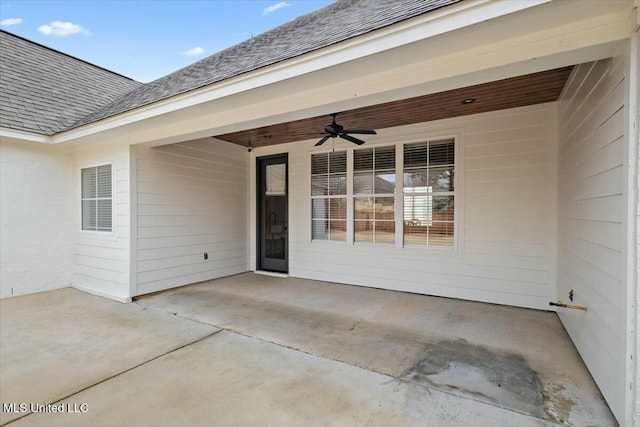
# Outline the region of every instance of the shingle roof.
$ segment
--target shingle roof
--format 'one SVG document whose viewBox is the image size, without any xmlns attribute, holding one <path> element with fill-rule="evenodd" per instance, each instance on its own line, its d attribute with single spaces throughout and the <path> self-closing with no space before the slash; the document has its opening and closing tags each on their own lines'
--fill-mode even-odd
<svg viewBox="0 0 640 427">
<path fill-rule="evenodd" d="M 457 2 L 462 0 L 340 0 L 323 8 L 300 17 L 271 30 L 215 54 L 173 73 L 140 87 L 108 106 L 79 120 L 72 128 L 93 122 L 146 105 L 288 59 L 367 33 Z"/>
<path fill-rule="evenodd" d="M 141 83 L 4 31 L 0 30 L 0 126 L 11 129 L 49 135 L 65 130 L 84 117 L 139 87 Z"/>
<path fill-rule="evenodd" d="M 314 51 L 432 11 L 463 0 L 339 0 L 331 4 L 215 54 L 159 79 L 144 85 L 120 75 L 0 30 L 0 126 L 20 130 L 49 135 L 94 122 L 215 83 L 248 72 Z"/>
</svg>

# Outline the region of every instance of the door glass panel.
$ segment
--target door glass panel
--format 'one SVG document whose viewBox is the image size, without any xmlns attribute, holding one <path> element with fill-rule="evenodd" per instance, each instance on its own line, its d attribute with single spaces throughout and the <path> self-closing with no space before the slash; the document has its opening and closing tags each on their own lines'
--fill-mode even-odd
<svg viewBox="0 0 640 427">
<path fill-rule="evenodd" d="M 272 164 L 266 166 L 266 196 L 275 195 L 281 196 L 285 195 L 286 187 L 286 164 Z"/>
<path fill-rule="evenodd" d="M 281 196 L 265 195 L 266 218 L 265 231 L 265 258 L 285 259 L 286 241 L 286 196 Z"/>
</svg>

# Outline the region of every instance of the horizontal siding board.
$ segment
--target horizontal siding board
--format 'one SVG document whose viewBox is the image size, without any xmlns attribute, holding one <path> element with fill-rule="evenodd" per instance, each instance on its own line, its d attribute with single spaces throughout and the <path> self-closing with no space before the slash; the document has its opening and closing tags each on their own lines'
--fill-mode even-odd
<svg viewBox="0 0 640 427">
<path fill-rule="evenodd" d="M 515 167 L 537 165 L 549 165 L 551 153 L 539 152 L 533 153 L 509 154 L 488 157 L 478 157 L 465 159 L 466 167 L 471 170 L 476 169 L 482 169 L 493 168 L 498 165 L 502 166 L 507 165 L 511 167 Z"/>
<path fill-rule="evenodd" d="M 151 260 L 158 260 L 175 257 L 179 257 L 189 255 L 199 255 L 201 258 L 205 252 L 211 254 L 218 252 L 241 250 L 247 252 L 246 243 L 244 242 L 239 242 L 236 238 L 235 240 L 224 242 L 208 243 L 197 245 L 174 246 L 149 249 L 143 249 L 138 251 L 138 261 L 141 262 Z"/>
<path fill-rule="evenodd" d="M 186 159 L 192 159 L 205 161 L 211 163 L 217 163 L 240 168 L 245 166 L 246 161 L 237 155 L 233 156 L 224 156 L 213 151 L 195 149 L 187 144 L 173 144 L 160 147 L 157 148 L 157 151 L 186 158 L 183 160 L 178 160 L 174 163 L 180 164 L 183 162 L 188 165 L 193 166 L 192 162 Z M 219 143 L 217 147 L 222 146 Z"/>
<path fill-rule="evenodd" d="M 614 168 L 588 177 L 580 181 L 575 182 L 563 189 L 563 194 L 567 194 L 563 198 L 568 202 L 582 200 L 593 199 L 615 195 L 621 195 L 623 192 L 623 170 L 621 165 Z"/>
<path fill-rule="evenodd" d="M 584 240 L 578 237 L 570 237 L 561 247 L 571 251 L 574 256 L 587 261 L 597 268 L 608 274 L 617 280 L 620 280 L 622 276 L 622 259 L 621 252 Z M 620 289 L 611 289 L 620 292 Z"/>
<path fill-rule="evenodd" d="M 490 193 L 494 194 L 499 193 L 515 193 L 524 194 L 531 193 L 535 194 L 540 192 L 540 183 L 524 176 L 511 179 L 504 179 L 491 182 L 469 182 L 466 187 L 467 191 L 471 192 L 475 194 Z"/>
<path fill-rule="evenodd" d="M 549 210 L 547 205 L 536 200 L 527 204 L 515 205 L 495 205 L 476 208 L 472 210 L 473 216 L 465 218 L 465 226 L 470 227 L 479 226 L 480 224 L 500 222 L 500 218 L 504 220 L 518 221 L 521 225 L 524 220 L 535 220 L 535 225 L 543 223 L 548 224 L 552 223 L 548 213 Z"/>
<path fill-rule="evenodd" d="M 194 188 L 185 186 L 182 191 L 176 191 L 172 187 L 163 192 L 158 188 L 156 193 L 145 192 L 146 188 L 142 188 L 139 193 L 139 204 L 144 205 L 156 205 L 161 206 L 174 205 L 180 203 L 188 203 L 195 205 L 208 203 L 213 204 L 220 204 L 227 200 L 247 202 L 239 196 L 238 192 L 245 189 L 239 186 L 235 190 L 232 188 L 226 188 L 199 190 L 194 190 Z"/>
<path fill-rule="evenodd" d="M 139 294 L 145 294 L 195 283 L 201 282 L 227 276 L 238 274 L 246 271 L 246 264 L 240 264 L 238 265 L 222 268 L 212 271 L 199 272 L 177 277 L 163 278 L 163 279 L 148 283 L 141 283 L 138 290 Z"/>
<path fill-rule="evenodd" d="M 583 63 L 575 66 L 564 87 L 558 103 L 558 116 L 560 125 L 567 122 L 571 115 L 573 115 L 574 109 L 569 109 L 574 96 L 583 81 L 594 65 L 594 63 Z"/>
<path fill-rule="evenodd" d="M 505 292 L 494 292 L 484 289 L 443 286 L 435 284 L 405 281 L 397 278 L 393 280 L 382 279 L 378 277 L 368 277 L 365 285 L 359 274 L 354 274 L 348 271 L 337 273 L 325 270 L 295 268 L 291 273 L 298 277 L 355 285 L 365 286 L 431 295 L 441 295 L 445 294 L 449 297 L 470 300 L 533 308 L 542 307 L 548 305 L 548 297 L 544 296 L 527 295 Z"/>
<path fill-rule="evenodd" d="M 587 74 L 585 74 L 579 86 L 570 100 L 566 110 L 571 113 L 565 117 L 559 127 L 573 129 L 577 128 L 584 118 L 592 113 L 595 107 L 593 102 L 588 102 L 588 100 L 602 98 L 597 96 L 599 91 L 607 90 L 609 80 L 605 78 L 611 64 L 609 61 L 597 61 L 592 64 Z"/>
<path fill-rule="evenodd" d="M 551 174 L 551 168 L 548 166 L 541 166 L 537 165 L 533 166 L 511 167 L 508 165 L 500 164 L 493 168 L 475 169 L 465 171 L 465 177 L 469 183 L 477 184 L 497 181 L 518 179 L 528 181 L 537 180 L 541 173 L 547 174 L 547 175 Z"/>
<path fill-rule="evenodd" d="M 457 282 L 459 276 L 483 279 L 490 279 L 525 282 L 530 283 L 547 283 L 549 278 L 549 272 L 545 271 L 514 268 L 508 268 L 496 266 L 487 266 L 468 264 L 464 262 L 458 263 L 444 263 L 425 261 L 419 265 L 413 261 L 400 258 L 387 261 L 379 261 L 377 267 L 389 271 L 382 275 L 390 277 L 399 270 L 405 273 L 414 272 L 427 281 L 431 281 L 430 278 L 437 278 L 442 283 L 448 280 Z M 297 252 L 295 256 L 295 262 L 304 261 L 329 264 L 336 259 L 331 252 L 314 252 Z M 341 256 L 340 265 L 351 266 L 356 269 L 361 268 L 372 269 L 369 256 L 352 254 Z"/>
<path fill-rule="evenodd" d="M 582 85 L 583 90 L 575 95 L 574 99 L 579 100 L 583 108 L 576 112 L 568 119 L 561 120 L 559 129 L 561 136 L 568 139 L 578 130 L 586 126 L 587 127 L 603 123 L 606 118 L 611 116 L 617 107 L 623 105 L 623 92 L 621 93 L 621 83 L 624 79 L 623 66 L 611 69 L 612 73 L 607 72 L 603 75 L 599 74 L 594 74 L 594 80 L 599 79 L 597 83 L 593 85 Z M 604 71 L 601 68 L 598 72 Z M 572 108 L 570 104 L 569 109 Z"/>
<path fill-rule="evenodd" d="M 618 251 L 622 251 L 623 239 L 623 228 L 621 223 L 595 221 L 576 219 L 567 219 L 564 223 L 561 232 L 561 236 L 565 239 L 578 236 L 583 240 Z"/>
<path fill-rule="evenodd" d="M 564 167 L 561 172 L 565 175 L 572 176 L 574 171 L 585 167 L 584 163 L 588 161 L 598 161 L 600 156 L 593 156 L 594 153 L 606 147 L 617 140 L 621 139 L 624 120 L 624 108 L 620 108 L 599 127 L 582 141 L 579 149 L 565 156 L 561 159 Z M 615 159 L 621 161 L 620 156 Z"/>
<path fill-rule="evenodd" d="M 212 224 L 206 224 L 187 226 L 167 226 L 145 227 L 138 227 L 138 239 L 153 238 L 174 237 L 197 236 L 204 234 L 211 234 L 230 233 L 238 235 L 244 235 L 246 223 L 233 218 L 225 219 Z"/>
<path fill-rule="evenodd" d="M 246 182 L 247 177 L 242 175 L 240 167 L 229 167 L 215 163 L 209 166 L 215 165 L 215 170 L 207 169 L 192 168 L 185 165 L 180 165 L 169 163 L 152 162 L 148 165 L 139 168 L 138 182 L 157 182 L 157 180 L 168 180 L 175 176 L 180 180 L 175 183 L 200 186 L 209 184 L 209 182 L 225 183 L 230 185 L 237 181 L 240 182 Z M 139 159 L 138 164 L 144 160 Z"/>
<path fill-rule="evenodd" d="M 551 261 L 545 257 L 526 256 L 504 255 L 481 253 L 474 253 L 467 250 L 465 253 L 465 262 L 470 265 L 489 266 L 508 265 L 516 269 L 535 270 L 547 272 L 552 272 Z"/>
<path fill-rule="evenodd" d="M 559 222 L 558 245 L 558 295 L 565 296 L 573 289 L 576 304 L 588 306 L 589 312 L 578 313 L 569 310 L 559 311 L 560 318 L 616 417 L 621 420 L 624 403 L 625 306 L 626 290 L 622 281 L 624 260 L 622 256 L 625 182 L 624 164 L 625 78 L 624 58 L 620 57 L 582 65 L 575 68 L 559 100 L 560 134 L 558 209 Z"/>
<path fill-rule="evenodd" d="M 180 216 L 155 214 L 157 215 L 138 215 L 138 227 L 155 227 L 178 226 L 214 225 L 219 223 L 219 218 L 212 215 L 202 215 L 198 214 L 192 215 L 182 215 Z M 234 223 L 243 222 L 243 218 L 233 218 Z"/>
<path fill-rule="evenodd" d="M 520 127 L 506 129 L 502 127 L 491 131 L 484 130 L 484 131 L 477 133 L 468 132 L 466 135 L 469 140 L 466 146 L 465 153 L 472 156 L 477 155 L 482 155 L 483 148 L 487 148 L 494 151 L 499 146 L 516 147 L 533 142 L 535 142 L 535 146 L 531 148 L 536 148 L 541 141 L 543 142 L 542 147 L 546 145 L 544 140 L 539 136 L 547 133 L 547 125 L 542 124 L 526 128 Z"/>
<path fill-rule="evenodd" d="M 140 274 L 148 272 L 152 272 L 180 267 L 184 267 L 191 271 L 196 271 L 189 266 L 199 265 L 208 266 L 206 269 L 214 269 L 210 266 L 222 261 L 243 259 L 246 255 L 246 251 L 243 247 L 239 249 L 214 252 L 216 251 L 207 252 L 210 257 L 205 261 L 202 253 L 198 253 L 182 256 L 175 256 L 145 261 L 139 261 L 138 266 L 138 273 Z"/>
<path fill-rule="evenodd" d="M 621 223 L 623 219 L 623 208 L 624 200 L 621 195 L 608 196 L 582 200 L 564 201 L 560 202 L 560 210 L 567 218 L 598 221 L 603 221 Z"/>
<path fill-rule="evenodd" d="M 588 141 L 588 137 L 601 126 L 607 122 L 611 118 L 623 107 L 624 87 L 624 83 L 620 82 L 602 103 L 603 108 L 597 109 L 593 112 L 592 116 L 585 120 L 580 128 L 579 128 L 561 145 L 560 156 L 563 160 L 568 155 L 575 153 L 584 142 Z"/>
<path fill-rule="evenodd" d="M 243 237 L 235 233 L 216 233 L 193 236 L 178 236 L 164 237 L 142 238 L 138 238 L 138 246 L 139 250 L 155 248 L 163 248 L 177 246 L 184 246 L 196 244 L 204 244 L 220 242 L 229 242 L 239 240 Z"/>
<path fill-rule="evenodd" d="M 203 215 L 214 216 L 222 216 L 230 210 L 234 210 L 245 215 L 246 209 L 246 200 L 243 204 L 241 201 L 233 200 L 227 200 L 226 203 L 222 203 L 214 205 L 204 205 L 200 207 L 196 205 L 183 205 L 179 206 L 171 205 L 138 205 L 138 211 L 140 215 L 179 216 L 185 216 L 194 215 L 199 216 Z"/>
<path fill-rule="evenodd" d="M 153 270 L 141 272 L 138 273 L 138 283 L 142 284 L 159 281 L 160 280 L 186 276 L 188 275 L 209 272 L 214 272 L 220 269 L 242 265 L 246 265 L 246 261 L 244 260 L 244 256 L 212 260 L 196 262 L 189 264 L 166 268 L 160 268 Z"/>
<path fill-rule="evenodd" d="M 194 173 L 211 171 L 210 170 L 211 165 L 216 165 L 216 172 L 232 175 L 238 174 L 240 168 L 236 165 L 232 165 L 222 162 L 213 162 L 200 158 L 194 158 L 176 155 L 175 154 L 160 151 L 156 151 L 154 157 L 155 163 L 163 166 L 161 170 L 164 172 L 168 169 L 171 171 L 179 171 L 179 176 L 190 176 Z M 146 168 L 142 168 L 143 172 Z"/>
<path fill-rule="evenodd" d="M 605 301 L 609 303 L 614 307 L 619 307 L 622 302 L 620 289 L 622 285 L 619 280 L 599 268 L 589 260 L 585 260 L 574 254 L 569 250 L 563 247 L 558 250 L 562 260 L 559 270 L 559 274 L 564 283 L 571 285 L 569 289 L 576 289 L 577 298 L 582 298 L 582 289 L 587 294 L 599 296 L 590 300 L 594 307 L 597 307 L 601 301 Z"/>
<path fill-rule="evenodd" d="M 137 254 L 136 277 L 139 294 L 151 292 L 246 271 L 248 231 L 246 222 L 248 191 L 248 154 L 245 150 L 228 143 L 209 138 L 153 148 L 140 148 L 137 154 Z M 209 259 L 204 260 L 205 251 Z"/>
<path fill-rule="evenodd" d="M 407 283 L 411 283 L 412 292 L 431 294 L 427 289 L 437 287 L 441 288 L 445 293 L 447 289 L 459 288 L 480 291 L 499 292 L 516 294 L 526 296 L 545 296 L 548 292 L 548 285 L 506 280 L 490 279 L 476 277 L 427 274 L 421 271 L 404 271 L 401 278 L 388 268 L 380 267 L 368 267 L 368 273 L 359 275 L 367 278 L 367 285 L 371 280 L 382 281 L 389 283 L 396 281 Z M 312 271 L 328 271 L 339 276 L 348 276 L 353 274 L 354 268 L 348 264 L 338 264 L 334 262 L 326 263 L 318 262 L 311 258 L 305 260 L 298 258 L 296 262 L 296 268 Z"/>
</svg>

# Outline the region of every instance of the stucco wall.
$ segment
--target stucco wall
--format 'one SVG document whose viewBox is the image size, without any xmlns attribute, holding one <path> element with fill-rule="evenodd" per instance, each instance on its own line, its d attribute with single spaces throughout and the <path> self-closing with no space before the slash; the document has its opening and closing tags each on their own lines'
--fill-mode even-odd
<svg viewBox="0 0 640 427">
<path fill-rule="evenodd" d="M 63 148 L 21 141 L 16 143 L 4 138 L 0 144 L 0 298 L 10 297 L 69 286 L 71 281 L 74 237 L 72 223 L 72 154 Z"/>
</svg>

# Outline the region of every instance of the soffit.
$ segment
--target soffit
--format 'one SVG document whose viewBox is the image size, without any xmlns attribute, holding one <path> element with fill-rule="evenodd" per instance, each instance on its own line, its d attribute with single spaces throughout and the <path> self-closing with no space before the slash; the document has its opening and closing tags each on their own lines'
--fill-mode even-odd
<svg viewBox="0 0 640 427">
<path fill-rule="evenodd" d="M 340 113 L 337 121 L 348 129 L 380 129 L 505 109 L 555 101 L 557 100 L 570 74 L 572 66 L 555 69 L 427 95 L 359 108 Z M 311 139 L 314 137 L 305 134 L 323 132 L 324 126 L 330 123 L 330 117 L 323 115 L 294 121 L 219 135 L 216 138 L 247 147 L 253 148 Z M 460 101 L 470 98 L 476 100 L 470 104 L 464 104 Z"/>
</svg>

